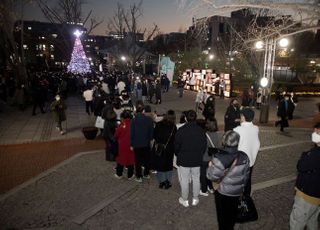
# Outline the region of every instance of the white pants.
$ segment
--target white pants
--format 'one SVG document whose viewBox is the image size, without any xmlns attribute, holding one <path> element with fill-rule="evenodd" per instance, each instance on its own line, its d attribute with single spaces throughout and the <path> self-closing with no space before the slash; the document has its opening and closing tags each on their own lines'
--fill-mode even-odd
<svg viewBox="0 0 320 230">
<path fill-rule="evenodd" d="M 290 230 L 304 230 L 305 226 L 307 226 L 307 230 L 318 230 L 318 218 L 320 211 L 320 206 L 318 205 L 314 205 L 307 202 L 302 198 L 298 196 L 295 196 L 293 208 L 290 217 Z"/>
</svg>

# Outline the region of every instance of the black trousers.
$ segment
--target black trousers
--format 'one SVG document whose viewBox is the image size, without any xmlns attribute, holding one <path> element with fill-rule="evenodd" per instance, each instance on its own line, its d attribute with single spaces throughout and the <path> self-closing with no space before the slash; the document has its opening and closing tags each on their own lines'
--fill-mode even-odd
<svg viewBox="0 0 320 230">
<path fill-rule="evenodd" d="M 213 189 L 213 186 L 211 181 L 207 178 L 206 173 L 208 165 L 208 162 L 202 162 L 202 164 L 200 168 L 200 178 L 201 190 L 203 193 L 207 192 L 207 188 Z"/>
<path fill-rule="evenodd" d="M 118 147 L 117 142 L 112 141 L 106 138 L 104 138 L 106 146 L 105 149 L 106 161 L 115 161 L 115 159 L 117 155 L 118 151 Z"/>
<path fill-rule="evenodd" d="M 215 195 L 215 200 L 217 216 L 218 222 L 219 230 L 233 230 L 234 228 L 235 223 L 236 219 L 238 202 L 239 200 L 239 196 L 235 197 L 222 195 L 217 190 L 214 195 Z"/>
<path fill-rule="evenodd" d="M 143 175 L 145 176 L 149 175 L 150 165 L 150 153 L 151 155 L 150 147 L 148 146 L 146 147 L 134 148 L 135 158 L 135 162 L 136 178 L 142 178 L 142 166 L 144 166 L 144 170 Z"/>
<path fill-rule="evenodd" d="M 251 180 L 253 168 L 253 167 L 254 166 L 250 167 L 250 171 L 248 180 L 244 188 L 244 195 L 249 196 L 250 196 L 251 192 Z"/>
<path fill-rule="evenodd" d="M 36 113 L 36 108 L 39 107 L 41 112 L 41 113 L 45 113 L 44 109 L 43 108 L 44 103 L 40 101 L 34 101 L 33 103 L 33 107 L 32 114 L 35 115 Z"/>
<path fill-rule="evenodd" d="M 128 165 L 126 166 L 128 170 L 127 174 L 128 178 L 131 178 L 133 176 L 134 170 L 134 165 Z M 123 170 L 124 166 L 119 164 L 118 162 L 116 168 L 116 173 L 118 176 L 122 176 L 123 174 Z"/>
<path fill-rule="evenodd" d="M 92 114 L 93 110 L 93 105 L 92 101 L 88 101 L 84 102 L 86 103 L 86 111 L 89 115 L 91 111 Z"/>
</svg>

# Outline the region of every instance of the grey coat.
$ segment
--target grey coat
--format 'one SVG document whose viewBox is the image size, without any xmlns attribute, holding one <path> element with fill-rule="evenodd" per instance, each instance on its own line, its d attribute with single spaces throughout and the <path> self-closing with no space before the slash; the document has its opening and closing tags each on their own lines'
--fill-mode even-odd
<svg viewBox="0 0 320 230">
<path fill-rule="evenodd" d="M 234 160 L 239 153 L 239 158 L 236 165 L 230 170 L 220 183 L 218 190 L 219 193 L 228 196 L 240 196 L 243 192 L 244 187 L 249 177 L 250 166 L 249 165 L 249 158 L 244 152 L 238 151 L 235 149 L 227 149 L 221 150 L 212 158 L 213 165 L 207 169 L 207 178 L 215 182 L 219 182 L 224 175 L 226 169 L 230 168 Z"/>
</svg>

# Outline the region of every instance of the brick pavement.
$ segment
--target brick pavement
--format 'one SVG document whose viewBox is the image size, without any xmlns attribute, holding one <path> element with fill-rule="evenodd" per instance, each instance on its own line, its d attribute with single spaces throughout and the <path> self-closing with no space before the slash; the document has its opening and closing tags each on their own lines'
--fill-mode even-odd
<svg viewBox="0 0 320 230">
<path fill-rule="evenodd" d="M 81 138 L 73 138 L 75 139 L 62 140 L 58 140 L 46 142 L 42 142 L 8 145 L 0 145 L 0 195 L 7 191 L 39 174 L 44 171 L 69 158 L 75 154 L 80 152 L 92 150 L 103 149 L 104 147 L 104 142 L 101 138 L 97 140 L 92 141 Z"/>
</svg>

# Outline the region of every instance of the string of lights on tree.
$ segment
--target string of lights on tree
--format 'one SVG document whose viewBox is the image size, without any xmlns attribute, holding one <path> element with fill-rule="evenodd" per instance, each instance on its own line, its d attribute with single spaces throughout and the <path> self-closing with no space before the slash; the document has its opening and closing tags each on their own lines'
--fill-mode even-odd
<svg viewBox="0 0 320 230">
<path fill-rule="evenodd" d="M 83 46 L 81 42 L 80 37 L 82 33 L 78 30 L 73 34 L 77 37 L 76 38 L 71 57 L 71 59 L 68 66 L 67 67 L 67 71 L 72 73 L 79 74 L 91 73 L 90 64 L 88 58 L 87 58 L 83 48 Z"/>
</svg>

